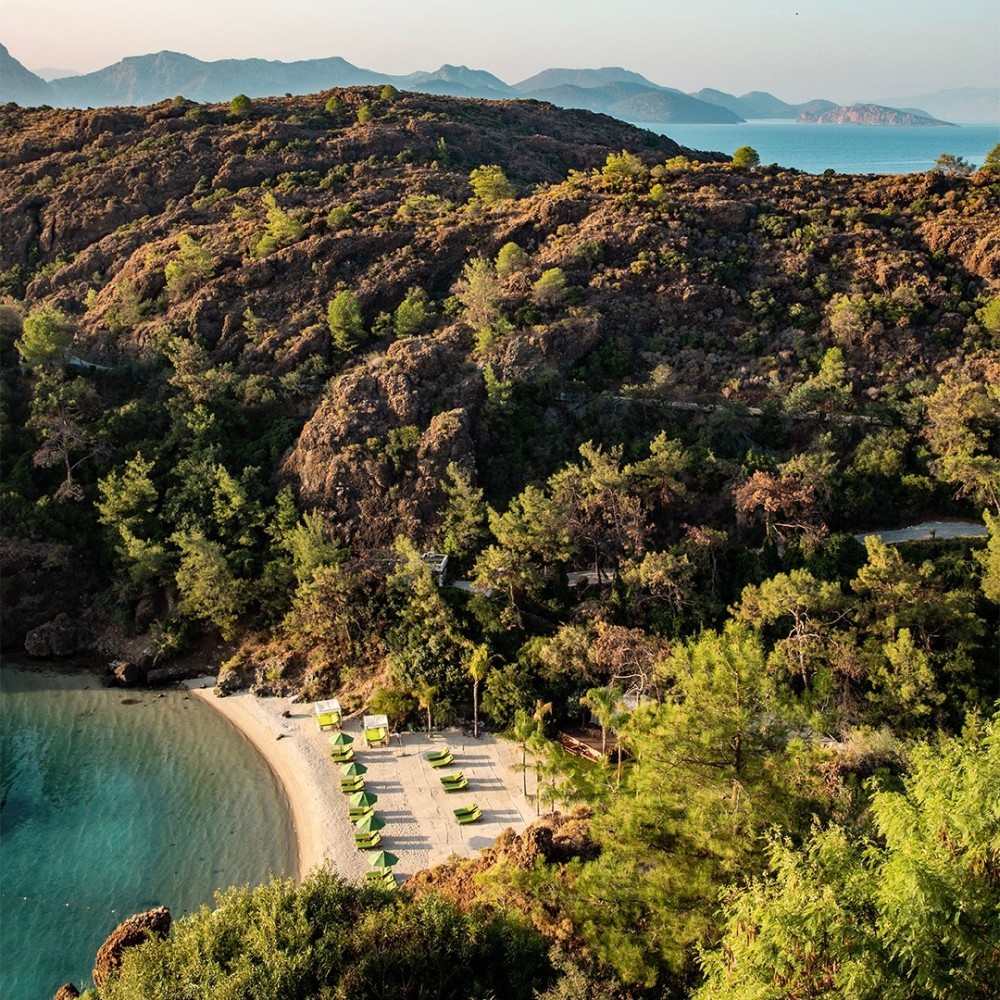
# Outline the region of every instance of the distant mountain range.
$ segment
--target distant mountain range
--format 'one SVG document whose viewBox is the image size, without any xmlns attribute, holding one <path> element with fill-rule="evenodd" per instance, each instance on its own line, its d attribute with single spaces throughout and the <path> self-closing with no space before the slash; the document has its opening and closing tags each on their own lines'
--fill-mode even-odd
<svg viewBox="0 0 1000 1000">
<path fill-rule="evenodd" d="M 686 123 L 738 123 L 748 119 L 798 119 L 836 111 L 838 104 L 823 99 L 792 105 L 766 92 L 753 91 L 739 97 L 709 88 L 690 94 L 654 83 L 641 75 L 618 66 L 598 69 L 547 69 L 513 86 L 485 71 L 447 64 L 432 72 L 393 75 L 358 67 L 339 57 L 287 62 L 252 59 L 236 59 L 208 62 L 180 53 L 167 51 L 128 58 L 89 74 L 63 76 L 47 80 L 26 68 L 0 44 L 0 102 L 13 102 L 24 106 L 95 107 L 147 105 L 179 95 L 202 102 L 224 102 L 241 92 L 250 97 L 312 93 L 336 87 L 391 84 L 400 89 L 452 96 L 491 99 L 533 98 L 566 108 L 580 108 L 631 121 L 651 124 Z M 1000 91 L 967 89 L 940 93 L 938 103 L 957 110 L 963 99 L 963 113 L 951 113 L 950 118 L 967 121 L 1000 119 Z M 935 107 L 935 94 L 906 100 L 906 104 Z M 929 117 L 929 113 L 893 105 L 892 109 Z"/>
</svg>

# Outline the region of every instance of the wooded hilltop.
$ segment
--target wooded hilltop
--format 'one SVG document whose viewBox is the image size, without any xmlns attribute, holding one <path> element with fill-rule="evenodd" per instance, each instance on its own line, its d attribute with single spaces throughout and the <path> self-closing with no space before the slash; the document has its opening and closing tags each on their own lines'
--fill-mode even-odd
<svg viewBox="0 0 1000 1000">
<path fill-rule="evenodd" d="M 95 996 L 110 997 L 734 997 L 987 997 L 1000 979 L 1000 740 L 996 731 L 1000 597 L 1000 172 L 820 176 L 700 151 L 601 115 L 549 106 L 407 94 L 390 86 L 201 105 L 180 98 L 149 107 L 84 111 L 0 107 L 2 607 L 6 651 L 116 659 L 127 678 L 157 679 L 220 658 L 219 684 L 371 706 L 396 724 L 481 722 L 520 743 L 543 820 L 478 858 L 419 875 L 398 899 L 318 873 L 306 882 L 227 892 L 217 913 L 178 920 L 170 936 L 133 949 Z M 926 519 L 968 519 L 986 526 L 985 537 L 888 545 L 865 534 Z M 555 735 L 588 720 L 623 750 L 594 763 L 566 756 Z M 442 582 L 423 555 L 449 556 Z"/>
</svg>

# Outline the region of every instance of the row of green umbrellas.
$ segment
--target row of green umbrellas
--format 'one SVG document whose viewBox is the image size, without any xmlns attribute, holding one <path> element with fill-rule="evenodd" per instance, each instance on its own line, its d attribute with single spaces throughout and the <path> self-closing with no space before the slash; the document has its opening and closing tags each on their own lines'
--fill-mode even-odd
<svg viewBox="0 0 1000 1000">
<path fill-rule="evenodd" d="M 369 813 L 355 824 L 359 832 L 373 833 L 386 827 L 385 821 L 373 813 Z M 381 850 L 369 859 L 373 868 L 380 869 L 392 868 L 398 861 L 398 857 L 389 851 Z M 377 802 L 377 795 L 367 791 L 362 791 L 349 796 L 349 803 L 352 808 L 369 808 Z M 346 778 L 364 775 L 368 770 L 366 766 L 357 762 L 341 765 L 341 772 Z M 329 739 L 329 743 L 336 748 L 346 747 L 353 743 L 352 737 L 345 733 L 339 732 Z"/>
</svg>

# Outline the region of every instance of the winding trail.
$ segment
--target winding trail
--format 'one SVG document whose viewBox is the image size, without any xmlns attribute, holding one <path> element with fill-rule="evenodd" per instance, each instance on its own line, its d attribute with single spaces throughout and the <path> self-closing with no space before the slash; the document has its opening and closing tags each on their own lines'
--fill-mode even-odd
<svg viewBox="0 0 1000 1000">
<path fill-rule="evenodd" d="M 988 534 L 986 527 L 981 522 L 965 521 L 929 521 L 910 527 L 884 531 L 870 531 L 854 534 L 854 538 L 862 543 L 867 536 L 875 536 L 886 544 L 898 544 L 911 541 L 922 541 L 940 539 L 971 538 L 985 538 Z"/>
</svg>

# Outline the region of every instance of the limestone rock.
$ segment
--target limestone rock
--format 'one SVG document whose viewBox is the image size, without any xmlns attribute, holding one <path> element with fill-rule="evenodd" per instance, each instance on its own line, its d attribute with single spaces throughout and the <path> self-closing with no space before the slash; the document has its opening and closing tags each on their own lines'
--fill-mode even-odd
<svg viewBox="0 0 1000 1000">
<path fill-rule="evenodd" d="M 162 907 L 131 916 L 116 928 L 103 943 L 97 954 L 92 976 L 95 985 L 99 990 L 121 966 L 122 954 L 127 948 L 134 947 L 144 942 L 151 935 L 164 936 L 169 932 L 171 917 L 169 909 Z"/>
<path fill-rule="evenodd" d="M 67 982 L 58 989 L 52 1000 L 71 1000 L 80 996 L 79 991 L 72 982 Z"/>
<path fill-rule="evenodd" d="M 141 678 L 141 673 L 137 665 L 128 661 L 122 660 L 111 662 L 110 667 L 112 674 L 117 682 L 123 686 L 131 686 L 137 684 Z"/>
<path fill-rule="evenodd" d="M 46 658 L 67 657 L 79 652 L 84 644 L 78 624 L 63 613 L 55 618 L 33 629 L 25 635 L 24 649 L 31 657 Z"/>
</svg>

